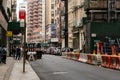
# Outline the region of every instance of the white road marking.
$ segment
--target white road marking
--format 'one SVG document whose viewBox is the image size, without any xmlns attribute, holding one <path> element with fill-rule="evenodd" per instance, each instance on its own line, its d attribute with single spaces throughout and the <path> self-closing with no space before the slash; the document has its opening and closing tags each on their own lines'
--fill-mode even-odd
<svg viewBox="0 0 120 80">
<path fill-rule="evenodd" d="M 69 72 L 67 72 L 53 72 L 53 74 L 65 74 Z"/>
</svg>

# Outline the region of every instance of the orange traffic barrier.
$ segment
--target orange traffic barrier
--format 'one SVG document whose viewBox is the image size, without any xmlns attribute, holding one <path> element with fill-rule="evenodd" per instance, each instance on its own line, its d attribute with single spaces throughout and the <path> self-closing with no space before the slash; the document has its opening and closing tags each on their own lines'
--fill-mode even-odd
<svg viewBox="0 0 120 80">
<path fill-rule="evenodd" d="M 117 64 L 116 69 L 119 69 L 120 67 L 120 56 L 117 56 Z"/>
<path fill-rule="evenodd" d="M 106 62 L 107 62 L 105 67 L 109 68 L 111 63 L 111 60 L 110 55 L 107 55 L 106 58 Z"/>
<path fill-rule="evenodd" d="M 111 63 L 111 60 L 110 55 L 102 55 L 102 61 L 101 66 L 109 68 Z"/>
<path fill-rule="evenodd" d="M 87 62 L 88 64 L 92 64 L 92 55 L 91 54 L 87 54 L 87 59 L 88 57 Z"/>
<path fill-rule="evenodd" d="M 112 56 L 111 57 L 111 63 L 110 68 L 115 69 L 119 69 L 120 65 L 120 57 L 116 55 Z"/>
<path fill-rule="evenodd" d="M 74 54 L 75 60 L 77 60 L 78 61 L 80 57 L 80 54 Z"/>
<path fill-rule="evenodd" d="M 105 67 L 106 63 L 106 57 L 107 56 L 103 55 L 101 56 L 102 60 L 101 66 Z"/>
<path fill-rule="evenodd" d="M 111 58 L 110 56 L 111 60 L 110 68 L 114 68 L 112 69 L 116 68 L 117 64 L 116 66 L 117 62 L 116 58 L 117 60 L 116 56 L 112 56 L 111 54 Z"/>
<path fill-rule="evenodd" d="M 67 58 L 70 59 L 72 59 L 72 53 L 70 52 L 67 53 Z"/>
</svg>

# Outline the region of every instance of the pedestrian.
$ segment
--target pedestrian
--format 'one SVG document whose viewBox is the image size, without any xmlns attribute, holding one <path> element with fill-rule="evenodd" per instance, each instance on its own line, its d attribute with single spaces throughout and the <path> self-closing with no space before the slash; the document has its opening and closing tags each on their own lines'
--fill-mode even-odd
<svg viewBox="0 0 120 80">
<path fill-rule="evenodd" d="M 16 52 L 17 52 L 16 55 L 16 59 L 18 59 L 19 60 L 21 56 L 21 50 L 19 46 L 18 45 Z"/>
<path fill-rule="evenodd" d="M 3 45 L 1 50 L 2 56 L 1 60 L 2 62 L 2 63 L 6 64 L 7 51 L 4 45 Z"/>
<path fill-rule="evenodd" d="M 15 58 L 16 54 L 16 48 L 14 47 L 13 46 L 12 51 L 13 58 Z"/>
</svg>

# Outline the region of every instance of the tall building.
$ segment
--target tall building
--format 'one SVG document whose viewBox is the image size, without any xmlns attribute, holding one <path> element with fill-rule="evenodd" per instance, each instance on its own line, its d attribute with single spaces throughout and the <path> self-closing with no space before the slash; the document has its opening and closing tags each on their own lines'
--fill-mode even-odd
<svg viewBox="0 0 120 80">
<path fill-rule="evenodd" d="M 27 5 L 27 42 L 43 42 L 44 41 L 43 37 L 44 39 L 44 31 L 45 33 L 44 28 L 44 23 L 45 25 L 44 18 L 44 14 L 45 16 L 44 11 L 45 5 L 44 7 L 45 3 L 44 5 L 44 0 L 28 0 Z"/>
<path fill-rule="evenodd" d="M 45 23 L 46 27 L 45 25 L 46 34 L 45 32 L 46 36 L 45 42 L 49 44 L 51 46 L 60 47 L 62 42 L 61 35 L 62 31 L 61 33 L 61 2 L 62 4 L 61 0 L 46 0 L 46 19 L 45 17 L 46 21 L 46 25 Z"/>
<path fill-rule="evenodd" d="M 84 17 L 86 17 L 84 9 L 84 0 L 71 0 L 69 1 L 68 2 L 68 46 L 76 50 L 77 48 L 77 50 L 81 50 L 83 48 L 84 42 L 83 26 L 83 21 Z"/>
<path fill-rule="evenodd" d="M 16 4 L 17 6 L 16 0 L 12 0 L 12 4 L 11 2 L 12 6 L 11 10 L 12 12 L 11 20 L 13 21 L 17 21 L 17 17 L 16 10 Z"/>
<path fill-rule="evenodd" d="M 9 19 L 10 21 L 11 13 L 11 1 L 9 0 L 0 0 L 0 45 L 6 45 L 7 43 L 7 39 L 6 35 Z"/>
<path fill-rule="evenodd" d="M 61 30 L 62 29 L 61 26 L 61 13 L 62 5 L 62 1 L 60 0 L 55 0 L 55 10 L 54 8 L 55 13 L 55 17 L 56 31 L 56 39 L 58 39 L 58 46 L 61 46 L 62 41 L 61 34 L 62 33 Z"/>
</svg>

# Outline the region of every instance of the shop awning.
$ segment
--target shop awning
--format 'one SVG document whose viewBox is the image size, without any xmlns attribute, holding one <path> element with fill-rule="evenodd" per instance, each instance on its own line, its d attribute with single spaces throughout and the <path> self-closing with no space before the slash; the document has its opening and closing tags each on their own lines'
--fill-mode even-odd
<svg viewBox="0 0 120 80">
<path fill-rule="evenodd" d="M 13 34 L 17 34 L 21 33 L 21 29 L 22 29 L 20 26 L 20 22 L 9 22 L 8 25 L 8 29 L 10 32 L 11 30 Z"/>
</svg>

